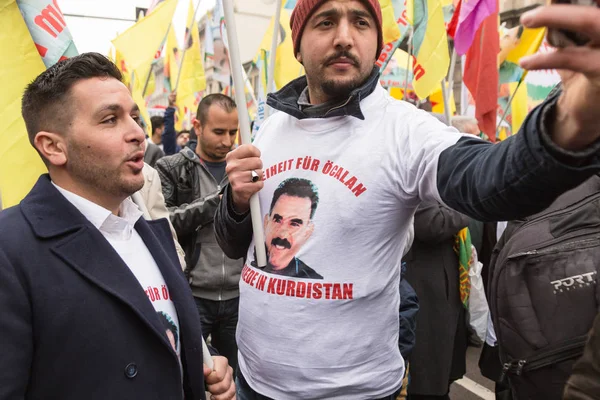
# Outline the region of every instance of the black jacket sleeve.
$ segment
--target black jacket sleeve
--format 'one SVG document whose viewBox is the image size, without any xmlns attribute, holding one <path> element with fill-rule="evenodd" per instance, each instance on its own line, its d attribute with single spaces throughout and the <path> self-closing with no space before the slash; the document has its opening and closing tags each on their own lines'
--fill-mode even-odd
<svg viewBox="0 0 600 400">
<path fill-rule="evenodd" d="M 175 113 L 176 109 L 172 107 L 168 107 L 165 111 L 164 120 L 165 125 L 165 129 L 162 136 L 162 142 L 165 155 L 172 155 L 177 152 L 177 148 L 176 141 L 177 137 L 175 127 Z"/>
<path fill-rule="evenodd" d="M 481 221 L 501 221 L 518 219 L 542 210 L 549 206 L 558 195 L 580 184 L 600 169 L 600 160 L 599 143 L 594 144 L 584 151 L 578 152 L 568 152 L 557 147 L 551 140 L 547 132 L 551 123 L 560 91 L 552 95 L 540 106 L 530 112 L 518 134 L 514 135 L 498 144 L 492 145 L 476 138 L 463 137 L 454 145 L 444 150 L 439 157 L 437 171 L 437 185 L 441 200 L 452 208 Z"/>
<path fill-rule="evenodd" d="M 238 259 L 246 256 L 249 247 L 252 240 L 252 224 L 249 212 L 242 215 L 238 214 L 234 211 L 230 185 L 227 185 L 223 191 L 223 198 L 217 210 L 214 223 L 216 239 L 224 253 L 231 259 Z"/>
<path fill-rule="evenodd" d="M 401 301 L 399 311 L 400 332 L 399 337 L 399 346 L 402 357 L 405 361 L 409 359 L 416 342 L 416 326 L 417 316 L 419 309 L 419 304 L 418 297 L 415 291 L 408 281 L 404 277 L 406 267 L 406 263 L 402 262 L 402 276 L 399 287 Z"/>
<path fill-rule="evenodd" d="M 166 205 L 169 212 L 171 222 L 179 238 L 181 238 L 193 233 L 199 228 L 212 222 L 220 200 L 218 191 L 211 193 L 204 197 L 196 199 L 189 203 L 183 203 L 179 201 L 179 197 L 177 182 L 176 170 L 170 163 L 170 157 L 159 159 L 156 165 L 156 169 L 160 178 Z"/>
</svg>

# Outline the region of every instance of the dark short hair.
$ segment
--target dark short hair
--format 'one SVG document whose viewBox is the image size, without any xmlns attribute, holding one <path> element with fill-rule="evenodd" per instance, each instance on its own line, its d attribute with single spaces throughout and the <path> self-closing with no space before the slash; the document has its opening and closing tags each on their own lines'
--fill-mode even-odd
<svg viewBox="0 0 600 400">
<path fill-rule="evenodd" d="M 229 113 L 233 112 L 236 108 L 236 104 L 234 100 L 230 97 L 220 93 L 210 94 L 204 97 L 199 104 L 196 117 L 202 127 L 205 125 L 207 121 L 209 109 L 213 104 L 218 106 L 222 108 Z"/>
<path fill-rule="evenodd" d="M 177 137 L 179 137 L 181 135 L 186 133 L 191 135 L 191 134 L 190 130 L 188 130 L 184 129 L 177 133 Z"/>
<path fill-rule="evenodd" d="M 319 201 L 318 190 L 316 186 L 309 180 L 300 178 L 288 178 L 280 183 L 273 195 L 273 197 L 269 212 L 271 215 L 276 203 L 282 195 L 286 195 L 301 198 L 308 198 L 311 202 L 311 209 L 310 218 L 312 219 L 315 213 Z"/>
<path fill-rule="evenodd" d="M 112 78 L 122 81 L 122 76 L 116 65 L 103 55 L 91 52 L 82 54 L 59 62 L 44 71 L 27 86 L 23 95 L 21 110 L 28 134 L 29 140 L 32 145 L 36 134 L 41 131 L 50 131 L 60 133 L 65 130 L 72 120 L 73 113 L 69 110 L 68 103 L 71 88 L 79 81 L 92 78 Z"/>
<path fill-rule="evenodd" d="M 153 135 L 155 131 L 155 130 L 164 126 L 165 122 L 164 121 L 164 117 L 160 116 L 154 116 L 150 118 L 152 133 Z"/>
<path fill-rule="evenodd" d="M 177 347 L 178 341 L 178 330 L 177 326 L 172 319 L 168 315 L 163 312 L 157 312 L 158 317 L 162 324 L 165 328 L 165 330 L 169 330 L 172 332 L 175 339 L 175 344 Z"/>
</svg>

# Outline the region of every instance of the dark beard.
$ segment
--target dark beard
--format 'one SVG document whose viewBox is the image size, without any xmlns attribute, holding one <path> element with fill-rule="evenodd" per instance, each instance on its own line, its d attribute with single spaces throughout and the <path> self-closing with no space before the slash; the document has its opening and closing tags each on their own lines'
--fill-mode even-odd
<svg viewBox="0 0 600 400">
<path fill-rule="evenodd" d="M 321 86 L 323 93 L 332 99 L 346 100 L 350 96 L 351 92 L 360 87 L 365 82 L 368 77 L 362 77 L 355 80 L 349 82 L 339 83 L 332 80 L 324 81 Z"/>
<path fill-rule="evenodd" d="M 321 88 L 324 94 L 331 99 L 340 100 L 345 100 L 349 97 L 351 92 L 360 87 L 367 80 L 370 75 L 370 71 L 366 75 L 357 77 L 353 80 L 347 82 L 339 83 L 333 80 L 326 80 L 321 83 Z M 357 69 L 361 72 L 361 63 L 359 59 L 348 51 L 340 51 L 325 60 L 323 64 L 328 65 L 336 59 L 344 57 L 352 61 Z"/>
</svg>

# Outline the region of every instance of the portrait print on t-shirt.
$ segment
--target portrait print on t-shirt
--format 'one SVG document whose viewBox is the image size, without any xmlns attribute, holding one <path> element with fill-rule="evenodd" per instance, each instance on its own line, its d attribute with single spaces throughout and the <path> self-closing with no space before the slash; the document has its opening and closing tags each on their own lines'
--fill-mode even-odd
<svg viewBox="0 0 600 400">
<path fill-rule="evenodd" d="M 174 351 L 178 354 L 178 343 L 179 341 L 178 328 L 176 324 L 173 320 L 167 313 L 161 311 L 157 313 L 158 317 L 165 329 L 165 332 Z"/>
<path fill-rule="evenodd" d="M 288 178 L 280 183 L 274 192 L 269 211 L 264 218 L 265 243 L 268 261 L 264 271 L 274 274 L 311 279 L 323 279 L 323 277 L 296 256 L 301 248 L 311 236 L 314 230 L 313 218 L 319 202 L 318 189 L 310 180 L 298 178 Z M 252 262 L 252 266 L 256 266 L 256 262 Z"/>
</svg>

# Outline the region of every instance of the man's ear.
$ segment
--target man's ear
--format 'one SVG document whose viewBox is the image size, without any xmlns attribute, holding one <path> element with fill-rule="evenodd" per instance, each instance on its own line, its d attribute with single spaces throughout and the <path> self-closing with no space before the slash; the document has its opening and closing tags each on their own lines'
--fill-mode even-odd
<svg viewBox="0 0 600 400">
<path fill-rule="evenodd" d="M 302 64 L 302 57 L 300 52 L 297 52 L 296 54 L 296 58 L 299 63 Z"/>
<path fill-rule="evenodd" d="M 200 135 L 202 132 L 202 127 L 199 120 L 198 119 L 194 119 L 192 123 L 196 136 L 200 136 Z"/>
<path fill-rule="evenodd" d="M 44 131 L 39 131 L 34 138 L 34 146 L 45 159 L 53 166 L 61 166 L 67 163 L 68 158 L 67 147 L 64 137 L 61 135 L 56 133 Z"/>
</svg>

